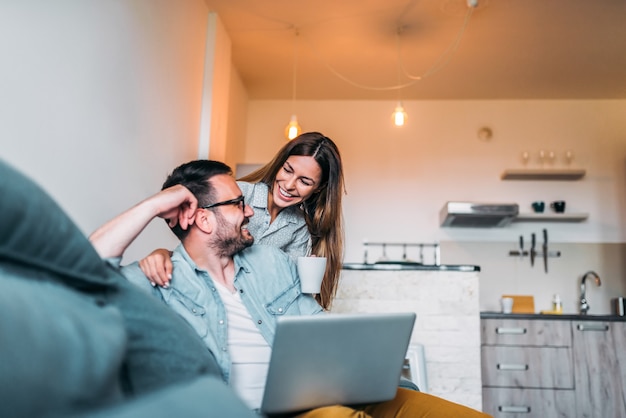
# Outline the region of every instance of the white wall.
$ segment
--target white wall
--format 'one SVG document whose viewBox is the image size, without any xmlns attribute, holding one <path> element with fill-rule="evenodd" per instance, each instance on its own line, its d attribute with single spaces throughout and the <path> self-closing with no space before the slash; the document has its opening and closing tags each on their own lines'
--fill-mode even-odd
<svg viewBox="0 0 626 418">
<path fill-rule="evenodd" d="M 209 29 L 207 33 L 204 84 L 201 136 L 199 147 L 198 158 L 208 158 L 221 161 L 226 161 L 228 134 L 228 116 L 230 108 L 230 99 L 232 95 L 235 100 L 238 96 L 231 86 L 231 74 L 237 76 L 231 64 L 231 41 L 223 25 L 215 12 L 210 12 L 208 22 Z"/>
<path fill-rule="evenodd" d="M 0 158 L 21 169 L 45 187 L 70 214 L 86 234 L 111 217 L 159 189 L 166 176 L 176 165 L 196 157 L 197 151 L 208 10 L 203 0 L 168 1 L 140 0 L 27 0 L 5 0 L 0 3 L 0 50 L 3 56 L 0 71 Z M 145 248 L 176 242 L 164 224 L 151 225 L 139 244 L 145 242 Z M 135 258 L 132 247 L 128 256 Z M 136 256 L 146 254 L 143 248 Z"/>
<path fill-rule="evenodd" d="M 476 264 L 482 266 L 485 290 L 501 291 L 504 287 L 492 287 L 493 283 L 511 284 L 520 279 L 519 275 L 510 274 L 513 261 L 507 256 L 509 249 L 515 249 L 520 235 L 525 235 L 527 246 L 534 231 L 541 243 L 541 228 L 548 228 L 551 249 L 558 247 L 558 243 L 626 243 L 626 118 L 626 101 L 589 100 L 585 101 L 456 101 L 404 102 L 409 117 L 408 126 L 395 128 L 389 117 L 396 103 L 383 101 L 298 101 L 296 112 L 304 130 L 319 130 L 332 138 L 340 148 L 345 166 L 347 194 L 345 200 L 346 262 L 360 262 L 363 258 L 362 240 L 394 242 L 454 242 L 458 259 L 448 253 L 442 255 L 444 262 Z M 567 200 L 567 212 L 584 212 L 589 214 L 589 220 L 582 223 L 548 224 L 524 223 L 501 229 L 461 229 L 439 228 L 438 213 L 447 200 L 518 202 L 523 211 L 529 211 L 531 202 L 537 200 L 553 201 L 558 199 Z M 282 133 L 291 113 L 290 101 L 252 101 L 249 106 L 248 139 L 244 163 L 266 162 L 284 142 Z M 504 169 L 522 168 L 521 153 L 527 149 L 535 159 L 528 166 L 538 168 L 536 157 L 540 149 L 555 151 L 560 159 L 556 166 L 564 167 L 563 156 L 567 148 L 574 153 L 573 167 L 586 168 L 587 174 L 583 180 L 571 182 L 543 181 L 501 181 L 500 175 Z M 537 310 L 549 309 L 549 297 L 563 285 L 562 293 L 567 293 L 570 311 L 575 309 L 571 294 L 576 288 L 576 275 L 555 277 L 557 272 L 546 274 L 535 267 L 534 287 L 516 289 L 538 294 Z M 626 291 L 626 270 L 621 262 L 607 268 L 607 287 L 613 280 L 614 296 Z M 492 243 L 503 250 L 500 256 L 491 248 L 483 254 L 471 248 L 476 243 Z M 478 139 L 477 132 L 482 125 L 492 127 L 493 137 L 488 143 Z M 597 264 L 601 257 L 589 257 L 588 269 L 603 269 Z M 490 300 L 481 301 L 481 309 L 491 309 L 496 299 L 490 295 Z M 580 250 L 578 261 L 585 265 L 585 252 Z M 602 301 L 602 310 L 608 310 L 608 302 Z"/>
<path fill-rule="evenodd" d="M 409 115 L 409 125 L 402 128 L 391 126 L 390 115 L 395 103 L 382 101 L 356 102 L 303 101 L 297 103 L 298 115 L 304 130 L 321 130 L 338 143 L 345 163 L 347 191 L 345 206 L 348 243 L 346 260 L 361 259 L 360 241 L 366 238 L 370 240 L 432 241 L 437 240 L 495 241 L 516 240 L 519 234 L 537 230 L 537 224 L 517 224 L 509 228 L 486 231 L 440 228 L 437 214 L 447 200 L 503 201 L 519 203 L 522 210 L 528 211 L 531 201 L 566 199 L 568 211 L 589 213 L 589 221 L 579 224 L 550 224 L 551 240 L 558 242 L 626 242 L 626 118 L 626 101 L 463 101 L 407 102 L 405 106 Z M 283 144 L 282 129 L 289 117 L 289 102 L 250 101 L 246 163 L 266 161 Z M 582 181 L 572 182 L 501 181 L 499 176 L 505 168 L 522 168 L 520 156 L 524 149 L 536 154 L 539 149 L 555 150 L 561 158 L 567 148 L 574 152 L 573 166 L 585 168 L 588 174 Z M 477 138 L 477 130 L 485 124 L 495 132 L 491 141 L 483 142 Z"/>
<path fill-rule="evenodd" d="M 247 106 L 249 98 L 239 75 L 234 67 L 231 67 L 232 72 L 230 78 L 230 87 L 228 103 L 229 106 L 227 119 L 228 123 L 227 129 L 226 154 L 224 161 L 235 171 L 237 163 L 245 159 L 247 125 L 246 127 L 247 115 Z"/>
</svg>

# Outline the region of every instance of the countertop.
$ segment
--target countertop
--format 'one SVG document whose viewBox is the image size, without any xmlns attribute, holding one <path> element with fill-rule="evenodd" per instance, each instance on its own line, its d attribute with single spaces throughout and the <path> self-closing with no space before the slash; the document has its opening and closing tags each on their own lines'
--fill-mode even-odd
<svg viewBox="0 0 626 418">
<path fill-rule="evenodd" d="M 626 316 L 608 315 L 600 315 L 560 314 L 506 314 L 499 312 L 481 312 L 480 315 L 481 319 L 520 319 L 543 320 L 570 320 L 593 321 L 625 322 L 626 322 Z"/>
<path fill-rule="evenodd" d="M 434 271 L 450 271 L 473 272 L 480 271 L 480 267 L 473 265 L 429 265 L 412 262 L 379 262 L 370 264 L 362 263 L 345 263 L 342 268 L 346 270 L 382 270 L 386 271 L 393 270 L 411 270 Z"/>
</svg>

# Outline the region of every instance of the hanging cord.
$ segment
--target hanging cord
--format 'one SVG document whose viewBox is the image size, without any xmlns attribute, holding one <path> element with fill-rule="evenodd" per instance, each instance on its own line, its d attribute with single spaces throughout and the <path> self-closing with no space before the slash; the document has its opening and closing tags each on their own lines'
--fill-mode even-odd
<svg viewBox="0 0 626 418">
<path fill-rule="evenodd" d="M 378 87 L 370 86 L 356 82 L 345 76 L 336 70 L 327 62 L 321 56 L 315 47 L 310 43 L 308 45 L 320 62 L 334 75 L 338 78 L 347 83 L 353 86 L 361 89 L 379 91 L 387 91 L 400 89 L 411 86 L 417 82 L 417 80 L 412 80 L 406 83 L 402 84 L 395 84 L 390 86 L 386 86 Z"/>
<path fill-rule="evenodd" d="M 463 24 L 453 42 L 426 72 L 422 75 L 410 75 L 402 63 L 401 65 L 405 76 L 413 80 L 420 80 L 436 73 L 446 66 L 450 61 L 453 54 L 457 51 L 464 33 L 469 23 L 470 18 L 475 7 L 468 7 L 468 11 L 466 13 Z"/>
<path fill-rule="evenodd" d="M 464 33 L 467 27 L 474 8 L 469 6 L 462 26 L 459 31 L 454 41 L 425 73 L 421 75 L 412 75 L 405 69 L 401 58 L 400 35 L 402 31 L 401 27 L 398 28 L 397 37 L 399 66 L 404 74 L 410 81 L 403 83 L 398 82 L 396 85 L 376 87 L 363 84 L 356 82 L 345 76 L 331 66 L 321 55 L 315 47 L 309 42 L 308 44 L 310 48 L 317 57 L 332 74 L 347 83 L 355 87 L 368 90 L 379 91 L 399 90 L 413 85 L 419 81 L 438 72 L 447 65 L 458 48 Z"/>
<path fill-rule="evenodd" d="M 403 29 L 399 23 L 396 33 L 396 43 L 397 63 L 396 61 L 397 69 L 397 85 L 395 86 L 400 86 L 401 82 L 401 74 L 403 70 L 401 57 L 400 36 Z M 398 87 L 398 102 L 400 102 L 401 96 L 401 92 L 402 88 Z"/>
<path fill-rule="evenodd" d="M 397 82 L 396 86 L 400 86 L 400 77 L 404 68 L 402 68 L 402 59 L 400 56 L 400 34 L 402 31 L 402 26 L 398 26 L 398 30 L 396 30 L 396 65 L 398 69 L 396 76 L 397 76 Z M 400 101 L 400 96 L 403 88 L 398 87 L 398 104 Z"/>
<path fill-rule="evenodd" d="M 468 2 L 468 10 L 465 16 L 464 22 L 455 39 L 429 69 L 421 75 L 413 75 L 408 72 L 402 62 L 401 53 L 398 51 L 398 59 L 400 68 L 409 81 L 402 83 L 398 80 L 398 84 L 387 86 L 372 86 L 359 83 L 342 74 L 333 67 L 327 61 L 311 42 L 304 38 L 317 60 L 323 64 L 332 74 L 341 80 L 355 87 L 366 90 L 381 91 L 400 90 L 413 85 L 425 78 L 433 75 L 441 70 L 447 65 L 458 48 L 473 11 L 476 6 L 474 6 Z M 276 30 L 295 30 L 296 36 L 296 40 L 295 44 L 299 43 L 300 30 L 295 24 L 275 18 L 267 16 L 263 13 L 256 11 L 251 12 L 256 16 L 263 19 L 286 26 L 286 28 Z M 292 96 L 293 105 L 295 108 L 296 86 L 296 79 L 297 53 L 294 53 L 293 98 Z M 412 9 L 416 5 L 416 0 L 410 0 L 402 12 L 398 21 Z M 401 27 L 399 24 L 397 35 L 398 50 L 401 51 L 400 42 L 400 37 Z M 324 22 L 344 18 L 347 16 L 335 17 L 322 21 Z M 353 17 L 361 15 L 367 15 L 370 13 L 359 13 L 348 17 Z M 304 26 L 312 26 L 321 22 L 307 24 Z"/>
<path fill-rule="evenodd" d="M 292 114 L 295 114 L 296 92 L 297 84 L 297 75 L 298 53 L 298 47 L 299 29 L 296 27 L 294 30 L 295 36 L 294 40 L 293 63 L 292 91 Z"/>
</svg>

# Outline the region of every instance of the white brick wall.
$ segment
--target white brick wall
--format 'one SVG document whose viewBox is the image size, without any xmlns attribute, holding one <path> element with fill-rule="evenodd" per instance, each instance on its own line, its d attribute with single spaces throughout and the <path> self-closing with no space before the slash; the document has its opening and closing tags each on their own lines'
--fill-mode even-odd
<svg viewBox="0 0 626 418">
<path fill-rule="evenodd" d="M 429 393 L 480 410 L 482 406 L 480 351 L 479 279 L 477 272 L 434 271 L 407 270 L 401 271 L 343 270 L 332 312 L 341 313 L 416 312 L 417 318 L 411 339 L 411 344 L 420 344 L 424 346 Z"/>
</svg>

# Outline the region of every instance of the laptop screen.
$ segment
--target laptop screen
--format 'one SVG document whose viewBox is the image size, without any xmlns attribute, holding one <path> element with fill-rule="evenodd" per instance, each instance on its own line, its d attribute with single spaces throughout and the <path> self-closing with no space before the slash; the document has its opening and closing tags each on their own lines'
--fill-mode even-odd
<svg viewBox="0 0 626 418">
<path fill-rule="evenodd" d="M 414 313 L 380 314 L 327 314 L 323 315 L 279 318 L 276 331 L 261 410 L 265 413 L 277 413 L 299 411 L 327 405 L 340 404 L 345 405 L 378 402 L 392 399 L 396 392 L 416 316 Z"/>
</svg>

